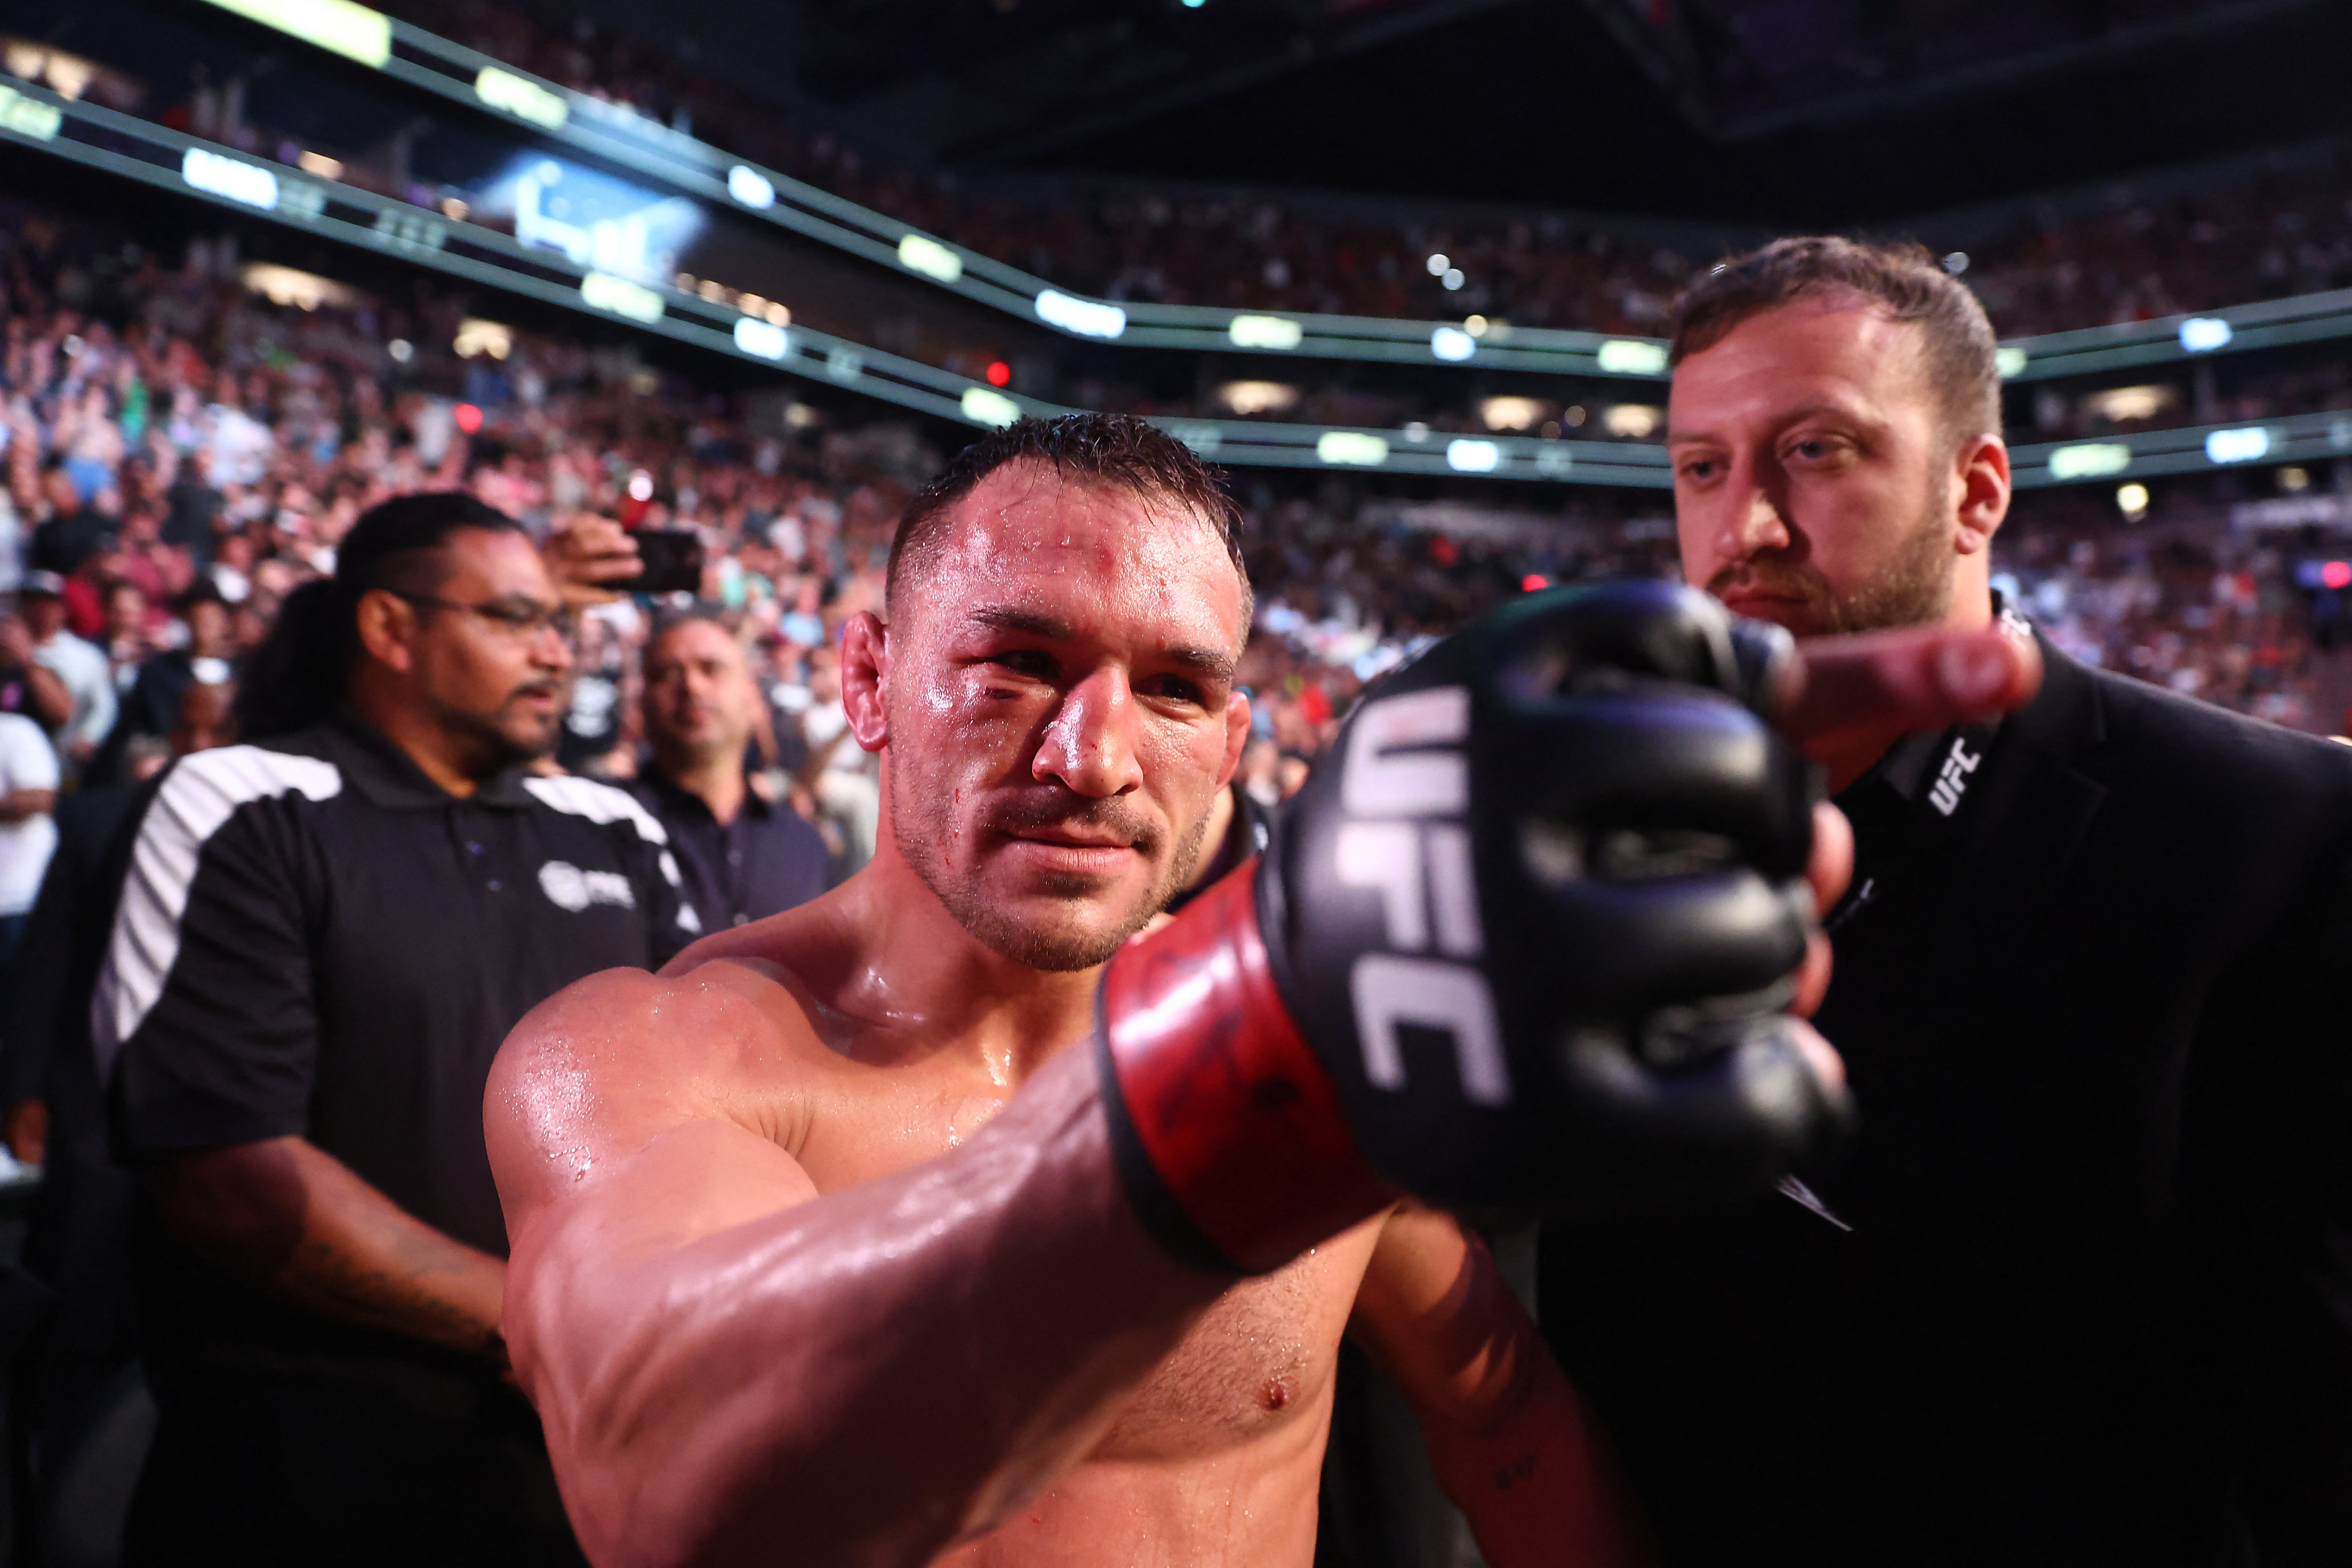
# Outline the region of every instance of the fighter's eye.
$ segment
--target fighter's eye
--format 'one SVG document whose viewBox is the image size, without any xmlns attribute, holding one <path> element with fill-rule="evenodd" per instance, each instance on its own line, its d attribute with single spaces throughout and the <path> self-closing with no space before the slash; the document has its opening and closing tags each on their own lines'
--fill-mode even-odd
<svg viewBox="0 0 2352 1568">
<path fill-rule="evenodd" d="M 1058 664 L 1051 655 L 1040 649 L 1022 648 L 1007 650 L 990 656 L 987 662 L 1017 675 L 1042 680 L 1051 680 L 1058 671 Z"/>
<path fill-rule="evenodd" d="M 1181 677 L 1170 675 L 1157 677 L 1146 681 L 1141 688 L 1144 694 L 1193 705 L 1205 705 L 1205 697 L 1201 688 L 1192 680 Z"/>
</svg>

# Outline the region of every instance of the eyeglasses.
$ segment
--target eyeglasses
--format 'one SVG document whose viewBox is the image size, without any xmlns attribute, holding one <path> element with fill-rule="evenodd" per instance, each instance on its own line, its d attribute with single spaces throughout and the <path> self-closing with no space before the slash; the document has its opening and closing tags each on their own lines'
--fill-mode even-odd
<svg viewBox="0 0 2352 1568">
<path fill-rule="evenodd" d="M 578 613 L 566 606 L 547 605 L 522 596 L 478 603 L 457 602 L 433 595 L 393 589 L 387 591 L 410 603 L 468 613 L 478 616 L 519 640 L 532 640 L 551 630 L 568 643 L 575 637 L 578 626 Z"/>
</svg>

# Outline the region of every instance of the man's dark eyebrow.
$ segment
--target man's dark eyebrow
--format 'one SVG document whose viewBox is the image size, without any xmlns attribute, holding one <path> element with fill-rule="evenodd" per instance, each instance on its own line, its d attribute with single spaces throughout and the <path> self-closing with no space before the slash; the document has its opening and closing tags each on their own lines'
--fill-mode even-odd
<svg viewBox="0 0 2352 1568">
<path fill-rule="evenodd" d="M 1045 614 L 1012 606 L 983 606 L 970 612 L 969 620 L 994 630 L 1035 636 L 1049 640 L 1066 640 L 1074 635 L 1074 629 L 1069 624 Z"/>
<path fill-rule="evenodd" d="M 1230 682 L 1234 673 L 1235 662 L 1232 657 L 1215 649 L 1185 646 L 1169 647 L 1161 657 L 1171 663 L 1196 670 L 1219 681 Z"/>
<path fill-rule="evenodd" d="M 1072 625 L 1043 613 L 1010 606 L 982 606 L 971 612 L 968 620 L 993 630 L 1036 637 L 1047 640 L 1068 640 L 1076 635 Z M 1231 681 L 1236 667 L 1234 657 L 1214 648 L 1180 645 L 1165 648 L 1159 657 L 1170 663 L 1196 671 L 1221 681 Z"/>
</svg>

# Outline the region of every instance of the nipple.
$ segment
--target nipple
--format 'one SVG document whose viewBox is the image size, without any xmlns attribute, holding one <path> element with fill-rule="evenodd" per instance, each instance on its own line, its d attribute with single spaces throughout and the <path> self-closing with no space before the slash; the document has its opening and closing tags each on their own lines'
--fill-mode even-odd
<svg viewBox="0 0 2352 1568">
<path fill-rule="evenodd" d="M 1291 1380 L 1286 1374 L 1269 1379 L 1263 1389 L 1261 1399 L 1264 1406 L 1269 1413 L 1281 1411 L 1292 1402 L 1296 1394 Z"/>
</svg>

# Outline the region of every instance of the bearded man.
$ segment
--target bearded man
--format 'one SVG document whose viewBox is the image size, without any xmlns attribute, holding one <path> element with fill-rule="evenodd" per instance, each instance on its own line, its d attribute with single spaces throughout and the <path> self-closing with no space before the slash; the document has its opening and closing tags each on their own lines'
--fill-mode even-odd
<svg viewBox="0 0 2352 1568">
<path fill-rule="evenodd" d="M 1671 1561 L 1696 1568 L 2352 1563 L 2352 1051 L 2336 990 L 2352 955 L 2352 753 L 2080 664 L 2036 635 L 1990 592 L 1990 550 L 2011 499 L 1993 335 L 1979 303 L 1919 248 L 1786 239 L 1714 268 L 1677 305 L 1668 437 L 1685 574 L 1738 610 L 1807 637 L 1888 627 L 2010 628 L 2038 642 L 2047 675 L 2035 700 L 2001 720 L 1919 728 L 1855 725 L 1824 752 L 1858 847 L 1853 888 L 1826 919 L 1839 958 L 1820 1021 L 1848 1063 L 1862 1130 L 1844 1167 L 1706 1223 L 1552 1228 L 1543 1242 L 1545 1327 L 1578 1384 L 1601 1411 Z"/>
</svg>

